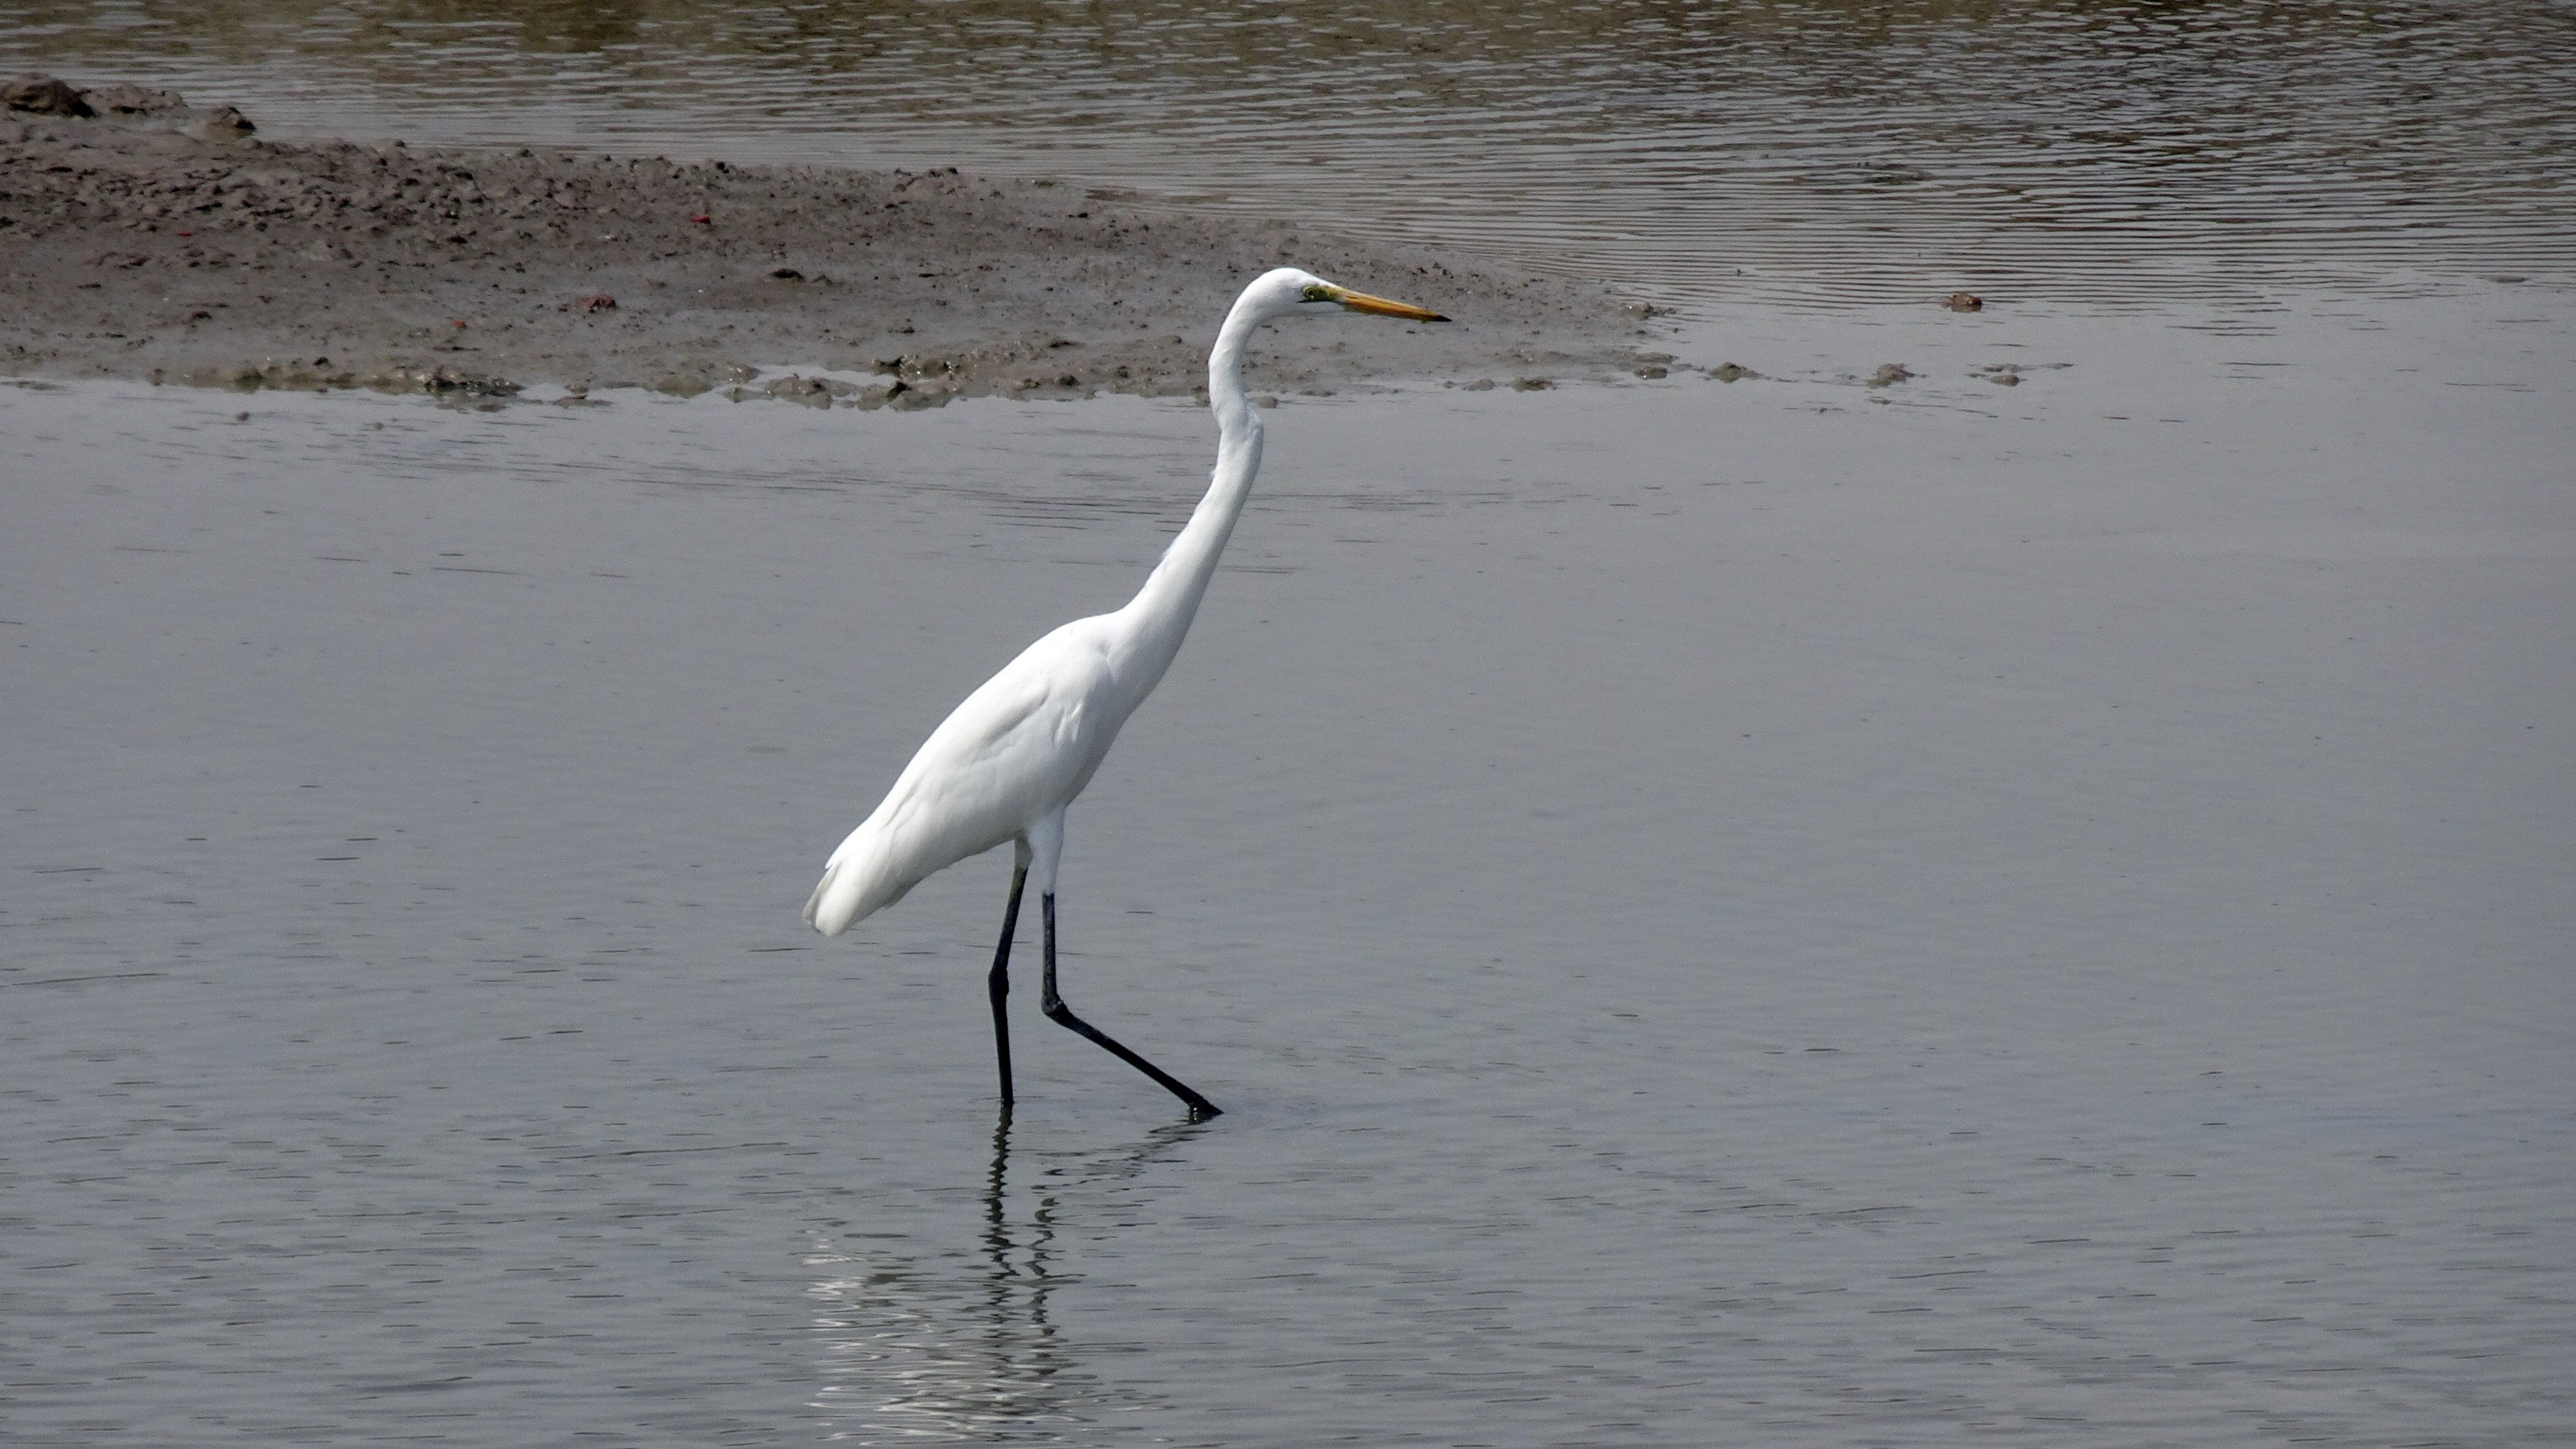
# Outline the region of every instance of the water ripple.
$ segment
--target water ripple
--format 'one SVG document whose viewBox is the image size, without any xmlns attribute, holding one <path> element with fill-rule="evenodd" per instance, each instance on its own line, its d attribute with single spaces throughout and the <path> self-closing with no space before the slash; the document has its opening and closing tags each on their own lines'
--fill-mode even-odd
<svg viewBox="0 0 2576 1449">
<path fill-rule="evenodd" d="M 1678 7 L 1635 0 L 1598 4 L 1121 3 L 968 0 L 740 9 L 689 4 L 278 2 L 225 7 L 14 0 L 0 4 L 0 63 L 129 77 L 245 104 L 275 133 L 395 132 L 413 139 L 873 165 L 949 165 L 1140 186 L 1200 208 L 1303 219 L 1613 283 L 1687 306 L 1746 300 L 1832 306 L 1921 300 L 1956 288 L 2098 306 L 2248 298 L 2311 285 L 2404 297 L 2486 276 L 2576 279 L 2576 10 L 2536 0 L 2467 9 L 2407 3 L 2205 4 L 2181 11 L 2142 0 L 2076 0 L 2012 10 L 1935 0 L 1887 6 L 1816 0 Z"/>
</svg>

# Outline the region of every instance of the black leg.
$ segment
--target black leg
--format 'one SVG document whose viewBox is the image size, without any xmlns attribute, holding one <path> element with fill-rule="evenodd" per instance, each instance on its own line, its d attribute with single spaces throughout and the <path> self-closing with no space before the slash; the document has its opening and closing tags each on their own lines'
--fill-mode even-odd
<svg viewBox="0 0 2576 1449">
<path fill-rule="evenodd" d="M 988 983 L 996 1042 L 1002 1120 L 1007 1123 L 1014 1104 L 1013 1076 L 1006 1004 L 1009 991 L 1008 966 L 1026 875 L 1026 864 L 1015 865 L 1003 926 Z"/>
<path fill-rule="evenodd" d="M 1095 1042 L 1139 1070 L 1179 1098 L 1188 1106 L 1190 1121 L 1202 1121 L 1221 1114 L 1221 1110 L 1185 1084 L 1154 1066 L 1142 1057 L 1076 1016 L 1062 999 L 1057 989 L 1056 964 L 1055 897 L 1051 892 L 1041 896 L 1044 928 L 1042 1009 L 1049 1018 Z"/>
</svg>

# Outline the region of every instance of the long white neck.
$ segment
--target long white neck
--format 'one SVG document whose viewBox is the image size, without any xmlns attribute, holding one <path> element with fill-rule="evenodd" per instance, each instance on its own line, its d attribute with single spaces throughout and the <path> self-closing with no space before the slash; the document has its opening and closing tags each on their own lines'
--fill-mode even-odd
<svg viewBox="0 0 2576 1449">
<path fill-rule="evenodd" d="M 1242 386 L 1242 358 L 1248 339 L 1261 319 L 1248 300 L 1240 298 L 1223 325 L 1209 359 L 1209 396 L 1220 434 L 1218 457 L 1209 489 L 1133 600 L 1117 613 L 1127 635 L 1123 673 L 1131 675 L 1139 695 L 1153 687 L 1178 651 L 1247 498 L 1260 462 L 1263 427 Z"/>
</svg>

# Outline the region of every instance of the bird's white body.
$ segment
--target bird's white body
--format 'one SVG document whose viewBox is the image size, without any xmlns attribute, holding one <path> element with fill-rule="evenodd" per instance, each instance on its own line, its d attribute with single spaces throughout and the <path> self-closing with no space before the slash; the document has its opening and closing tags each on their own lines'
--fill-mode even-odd
<svg viewBox="0 0 2576 1449">
<path fill-rule="evenodd" d="M 1024 841 L 1041 895 L 1053 893 L 1065 808 L 1087 785 L 1128 718 L 1160 681 L 1180 647 L 1258 471 L 1264 429 L 1240 382 L 1242 352 L 1255 326 L 1270 316 L 1308 304 L 1301 293 L 1319 280 L 1292 268 L 1256 279 L 1231 309 L 1210 357 L 1210 398 L 1220 429 L 1219 457 L 1206 495 L 1136 596 L 1117 612 L 1071 621 L 1038 640 L 965 699 L 926 740 L 877 809 L 833 853 L 806 909 L 806 920 L 828 936 L 899 900 L 913 885 L 942 868 L 1012 840 Z"/>
<path fill-rule="evenodd" d="M 967 697 L 926 740 L 879 806 L 834 852 L 807 908 L 807 920 L 828 936 L 900 899 L 913 885 L 942 868 L 1015 839 L 1030 843 L 1041 894 L 1052 892 L 1065 808 L 1089 783 L 1127 718 L 1163 676 L 1188 623 L 1139 619 L 1131 608 L 1074 621 L 1042 637 Z"/>
<path fill-rule="evenodd" d="M 1011 894 L 988 988 L 994 1016 L 1003 1110 L 1009 1114 L 1012 1087 L 1006 1002 L 1009 949 L 1024 884 L 1033 877 L 1045 911 L 1045 1013 L 1145 1071 L 1188 1104 L 1195 1121 L 1218 1114 L 1214 1104 L 1074 1015 L 1056 991 L 1055 896 L 1066 809 L 1089 783 L 1126 721 L 1164 676 L 1182 643 L 1259 469 L 1263 427 L 1242 386 L 1242 360 L 1247 341 L 1262 321 L 1301 312 L 1363 311 L 1422 320 L 1446 320 L 1420 308 L 1358 294 L 1296 269 L 1281 268 L 1254 280 L 1231 307 L 1209 358 L 1209 394 L 1221 437 L 1209 490 L 1132 601 L 1114 612 L 1073 621 L 1043 636 L 967 697 L 928 737 L 878 807 L 834 851 L 805 908 L 805 919 L 827 937 L 893 903 L 937 870 L 1010 841 L 1019 847 Z"/>
</svg>

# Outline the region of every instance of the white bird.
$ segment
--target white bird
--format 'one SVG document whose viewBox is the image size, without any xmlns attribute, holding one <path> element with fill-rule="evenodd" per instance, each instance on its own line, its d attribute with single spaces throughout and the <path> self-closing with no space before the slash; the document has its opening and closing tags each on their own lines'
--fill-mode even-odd
<svg viewBox="0 0 2576 1449">
<path fill-rule="evenodd" d="M 1024 888 L 1033 875 L 1041 896 L 1044 930 L 1042 1007 L 1047 1016 L 1129 1062 L 1182 1100 L 1194 1122 L 1220 1113 L 1205 1097 L 1073 1014 L 1056 989 L 1056 876 L 1068 807 L 1093 777 L 1123 724 L 1162 678 L 1179 649 L 1243 506 L 1260 461 L 1263 427 L 1241 380 L 1244 349 L 1256 326 L 1274 317 L 1354 311 L 1422 321 L 1448 320 L 1429 310 L 1352 291 L 1300 270 L 1282 267 L 1253 280 L 1230 309 L 1209 357 L 1209 396 L 1219 430 L 1218 457 L 1208 491 L 1133 599 L 1115 612 L 1071 621 L 1039 639 L 971 694 L 931 733 L 874 812 L 833 851 L 803 915 L 827 937 L 893 903 L 934 872 L 1009 841 L 1017 846 L 1009 897 L 989 983 L 1004 1116 L 1014 1103 L 1006 1002 L 1009 956 Z"/>
</svg>

